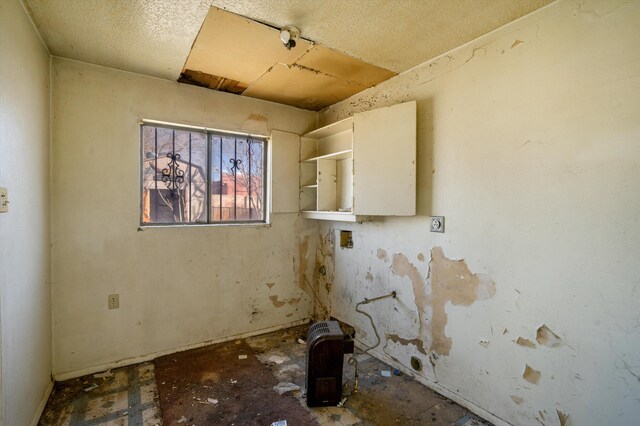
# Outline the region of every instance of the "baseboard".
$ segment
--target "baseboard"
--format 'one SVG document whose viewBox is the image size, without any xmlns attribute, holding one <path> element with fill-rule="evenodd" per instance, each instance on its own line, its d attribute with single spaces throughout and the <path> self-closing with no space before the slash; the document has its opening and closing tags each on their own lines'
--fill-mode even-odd
<svg viewBox="0 0 640 426">
<path fill-rule="evenodd" d="M 31 426 L 37 426 L 38 423 L 53 389 L 54 384 L 54 380 L 50 380 L 46 388 L 32 421 L 31 422 Z"/>
<path fill-rule="evenodd" d="M 115 368 L 131 365 L 152 360 L 158 357 L 214 344 L 239 339 L 250 337 L 304 324 L 310 321 L 310 318 L 304 318 L 293 322 L 269 327 L 244 333 L 236 334 L 202 342 L 151 353 L 142 356 L 132 357 L 113 362 L 106 363 L 85 368 L 68 372 L 58 373 L 54 373 L 53 378 L 57 381 L 62 381 Z"/>
<path fill-rule="evenodd" d="M 427 387 L 444 396 L 462 406 L 466 408 L 473 413 L 490 422 L 497 426 L 512 426 L 510 423 L 498 417 L 494 414 L 486 410 L 445 387 L 422 376 L 416 373 L 409 367 L 405 366 L 394 360 L 384 353 L 377 350 L 372 350 L 367 353 L 401 371 Z"/>
</svg>

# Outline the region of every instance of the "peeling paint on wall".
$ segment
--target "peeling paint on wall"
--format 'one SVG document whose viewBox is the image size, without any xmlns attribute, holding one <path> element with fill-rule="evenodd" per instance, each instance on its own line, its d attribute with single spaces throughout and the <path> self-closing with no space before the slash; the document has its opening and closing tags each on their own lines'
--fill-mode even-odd
<svg viewBox="0 0 640 426">
<path fill-rule="evenodd" d="M 534 369 L 529 366 L 530 365 L 525 364 L 525 369 L 523 374 L 523 378 L 527 381 L 533 384 L 537 384 L 540 378 L 541 374 L 541 372 Z"/>
<path fill-rule="evenodd" d="M 471 273 L 464 260 L 450 260 L 444 256 L 442 248 L 434 247 L 431 251 L 431 261 L 429 265 L 429 273 L 432 291 L 432 304 L 433 308 L 432 321 L 432 349 L 441 355 L 448 355 L 451 348 L 452 341 L 445 333 L 445 327 L 447 323 L 447 315 L 445 309 L 447 302 L 457 305 L 469 306 L 476 301 L 483 300 L 493 297 L 496 291 L 495 284 L 487 275 Z"/>
<path fill-rule="evenodd" d="M 409 277 L 412 284 L 414 296 L 414 301 L 418 310 L 419 324 L 418 339 L 424 339 L 427 335 L 425 328 L 427 321 L 425 317 L 425 307 L 430 301 L 430 294 L 427 293 L 427 288 L 426 283 L 422 275 L 414 265 L 402 254 L 394 254 L 391 269 L 394 274 L 403 277 Z M 387 261 L 388 257 L 386 251 L 378 248 L 378 258 Z M 426 352 L 423 347 L 423 353 Z"/>
<path fill-rule="evenodd" d="M 248 118 L 242 123 L 241 128 L 242 130 L 250 133 L 266 135 L 270 133 L 269 128 L 268 120 L 265 116 L 258 114 L 250 114 Z"/>
<path fill-rule="evenodd" d="M 401 277 L 407 277 L 411 280 L 415 303 L 418 310 L 419 324 L 418 338 L 423 342 L 430 341 L 430 350 L 434 351 L 440 355 L 448 355 L 452 344 L 451 340 L 445 333 L 445 327 L 447 323 L 446 304 L 450 302 L 455 305 L 469 306 L 476 301 L 488 299 L 495 294 L 495 284 L 490 278 L 484 275 L 471 273 L 464 260 L 450 260 L 445 257 L 440 247 L 434 247 L 431 251 L 431 261 L 429 265 L 429 275 L 426 280 L 415 265 L 411 263 L 405 255 L 399 253 L 393 255 L 393 261 L 391 267 L 393 273 Z M 383 249 L 378 249 L 378 259 L 384 259 L 387 255 Z M 428 308 L 431 308 L 431 319 L 427 318 Z M 430 334 L 426 329 L 430 324 Z"/>
<path fill-rule="evenodd" d="M 560 426 L 564 426 L 568 424 L 569 416 L 569 415 L 556 409 L 556 411 L 560 424 Z"/>
<path fill-rule="evenodd" d="M 525 400 L 521 397 L 515 395 L 511 395 L 510 397 L 513 401 L 514 403 L 518 404 L 518 405 L 523 403 L 524 401 Z"/>
<path fill-rule="evenodd" d="M 395 334 L 387 334 L 386 337 L 387 340 L 396 343 L 404 345 L 414 345 L 418 351 L 427 356 L 427 354 L 425 350 L 423 341 L 417 338 L 415 339 L 406 339 L 402 338 Z"/>
<path fill-rule="evenodd" d="M 536 348 L 536 345 L 531 341 L 522 337 L 518 337 L 518 338 L 516 341 L 517 344 L 521 346 L 532 348 Z"/>
<path fill-rule="evenodd" d="M 564 343 L 562 339 L 552 331 L 544 324 L 538 328 L 537 333 L 536 339 L 539 344 L 549 347 L 553 348 L 562 346 Z"/>
<path fill-rule="evenodd" d="M 333 285 L 335 264 L 334 262 L 335 256 L 335 245 L 334 230 L 329 230 L 326 234 L 318 236 L 315 254 L 314 271 L 313 275 L 315 287 L 317 294 L 317 300 L 316 308 L 322 308 L 322 313 L 319 317 L 316 309 L 316 315 L 320 319 L 328 319 L 331 308 L 331 299 L 329 296 Z"/>
<path fill-rule="evenodd" d="M 293 305 L 299 303 L 301 299 L 301 297 L 279 300 L 279 296 L 275 295 L 269 297 L 270 301 L 271 300 L 274 307 L 279 308 L 285 306 L 286 304 Z"/>
<path fill-rule="evenodd" d="M 378 250 L 377 248 L 377 255 L 378 259 L 385 260 L 383 261 L 387 262 L 389 261 L 389 257 L 387 253 L 384 249 L 379 248 Z"/>
<path fill-rule="evenodd" d="M 309 242 L 309 236 L 305 235 L 302 239 L 298 244 L 298 255 L 299 263 L 297 272 L 299 277 L 298 284 L 300 288 L 304 289 L 306 288 L 305 284 L 307 264 L 307 254 Z M 294 266 L 294 272 L 295 270 L 295 264 Z"/>
</svg>

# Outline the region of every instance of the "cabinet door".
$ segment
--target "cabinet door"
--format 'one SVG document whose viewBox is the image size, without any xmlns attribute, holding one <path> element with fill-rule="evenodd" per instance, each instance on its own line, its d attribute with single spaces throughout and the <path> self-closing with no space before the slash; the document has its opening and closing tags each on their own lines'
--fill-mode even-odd
<svg viewBox="0 0 640 426">
<path fill-rule="evenodd" d="M 358 215 L 415 216 L 416 194 L 416 101 L 409 102 L 357 114 L 354 117 L 354 140 L 353 147 L 354 169 L 354 213 Z"/>
<path fill-rule="evenodd" d="M 271 141 L 270 145 L 271 157 L 270 178 L 271 210 L 272 213 L 297 213 L 299 210 L 299 163 L 300 141 L 299 135 L 283 131 L 273 130 L 271 133 Z"/>
</svg>

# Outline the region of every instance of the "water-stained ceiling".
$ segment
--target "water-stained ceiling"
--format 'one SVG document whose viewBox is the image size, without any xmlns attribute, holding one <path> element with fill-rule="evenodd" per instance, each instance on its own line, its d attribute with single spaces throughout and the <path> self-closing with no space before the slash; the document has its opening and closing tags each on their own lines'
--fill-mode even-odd
<svg viewBox="0 0 640 426">
<path fill-rule="evenodd" d="M 56 0 L 23 0 L 53 55 L 163 78 L 171 79 L 314 110 L 323 108 L 502 26 L 547 4 L 553 0 L 409 0 L 399 1 L 377 0 L 179 0 Z M 303 39 L 290 51 L 284 48 L 279 39 L 279 27 L 292 24 L 301 29 Z"/>
<path fill-rule="evenodd" d="M 310 110 L 320 110 L 391 77 L 397 74 L 388 70 L 371 65 L 342 53 L 300 38 L 294 47 L 288 50 L 281 41 L 279 30 L 212 6 L 196 39 L 179 81 L 286 104 Z M 244 58 L 239 63 L 237 57 Z"/>
</svg>

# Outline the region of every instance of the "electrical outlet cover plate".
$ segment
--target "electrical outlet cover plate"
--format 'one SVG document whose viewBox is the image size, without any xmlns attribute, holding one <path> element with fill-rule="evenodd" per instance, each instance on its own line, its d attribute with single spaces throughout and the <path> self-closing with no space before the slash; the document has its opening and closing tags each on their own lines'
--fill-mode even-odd
<svg viewBox="0 0 640 426">
<path fill-rule="evenodd" d="M 431 219 L 431 227 L 430 231 L 433 232 L 444 233 L 444 216 L 432 216 Z"/>
<path fill-rule="evenodd" d="M 118 309 L 119 307 L 119 294 L 110 294 L 108 297 L 108 309 Z"/>
</svg>

